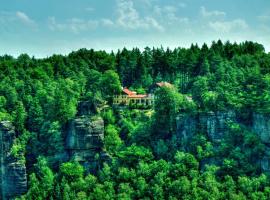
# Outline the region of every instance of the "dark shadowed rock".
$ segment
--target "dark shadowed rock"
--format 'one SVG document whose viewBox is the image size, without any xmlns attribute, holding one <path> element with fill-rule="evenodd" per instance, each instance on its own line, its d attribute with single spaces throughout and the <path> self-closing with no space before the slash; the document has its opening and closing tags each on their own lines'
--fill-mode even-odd
<svg viewBox="0 0 270 200">
<path fill-rule="evenodd" d="M 197 129 L 198 121 L 195 115 L 190 114 L 182 113 L 181 114 L 177 116 L 176 123 L 177 137 L 181 138 L 183 143 L 183 144 L 187 144 L 192 138 L 196 133 Z M 188 149 L 186 145 L 184 148 L 184 149 Z"/>
<path fill-rule="evenodd" d="M 252 125 L 252 129 L 260 138 L 263 143 L 268 144 L 270 145 L 270 115 L 265 114 L 261 114 L 255 113 L 253 114 Z"/>
<path fill-rule="evenodd" d="M 88 101 L 80 101 L 78 105 L 78 110 L 77 114 L 78 116 L 87 115 L 91 115 L 91 114 L 96 112 L 96 109 L 92 102 Z"/>
<path fill-rule="evenodd" d="M 68 153 L 71 160 L 74 160 L 79 162 L 91 171 L 95 171 L 101 164 L 104 161 L 108 160 L 108 156 L 106 152 L 103 151 L 104 144 L 103 139 L 104 141 L 104 120 L 100 117 L 92 117 L 89 115 L 82 115 L 84 116 L 79 116 L 69 122 L 68 126 L 67 133 L 65 148 Z"/>
<path fill-rule="evenodd" d="M 221 141 L 225 135 L 228 129 L 227 124 L 232 121 L 236 121 L 236 117 L 234 112 L 229 111 L 227 112 L 199 112 L 190 114 L 182 113 L 178 116 L 176 120 L 177 124 L 177 135 L 180 139 L 183 146 L 182 149 L 189 151 L 190 149 L 190 145 L 194 136 L 199 133 L 204 133 L 209 139 L 213 144 L 214 149 L 217 149 Z M 219 165 L 221 161 L 216 157 L 209 157 L 201 160 L 200 165 L 200 169 L 204 170 L 206 165 L 214 164 Z"/>
<path fill-rule="evenodd" d="M 229 111 L 225 112 L 211 112 L 201 113 L 199 116 L 199 126 L 202 131 L 206 132 L 209 138 L 212 142 L 219 142 L 224 138 L 225 134 L 228 129 L 228 123 L 231 122 L 236 122 L 236 116 L 235 112 Z"/>
<path fill-rule="evenodd" d="M 212 142 L 219 142 L 224 136 L 226 132 L 228 127 L 228 123 L 232 121 L 236 121 L 236 117 L 235 112 L 230 111 L 226 112 L 207 112 L 188 114 L 179 114 L 176 120 L 177 124 L 177 134 L 180 135 L 185 142 L 189 142 L 195 134 L 199 133 L 200 132 L 206 133 L 209 138 Z"/>
<path fill-rule="evenodd" d="M 177 118 L 177 136 L 182 140 L 183 148 L 184 150 L 188 150 L 193 137 L 198 133 L 205 133 L 214 146 L 214 149 L 218 148 L 220 142 L 224 137 L 228 129 L 228 122 L 236 122 L 242 124 L 242 122 L 237 120 L 236 112 L 231 111 L 225 112 L 205 112 L 189 114 L 181 113 Z M 252 122 L 248 128 L 250 128 L 254 134 L 257 134 L 265 146 L 265 150 L 263 155 L 257 157 L 255 162 L 259 165 L 262 172 L 270 174 L 270 114 L 253 113 L 252 118 Z M 217 164 L 219 161 L 215 158 L 207 158 L 201 162 L 201 169 L 207 164 Z"/>
<path fill-rule="evenodd" d="M 259 162 L 259 163 L 261 170 L 262 171 L 266 173 L 270 174 L 270 147 L 266 147 L 264 154 L 261 159 L 260 157 L 257 162 Z"/>
<path fill-rule="evenodd" d="M 265 145 L 266 147 L 263 156 L 256 161 L 260 164 L 260 166 L 261 170 L 266 173 L 270 174 L 270 116 L 269 114 L 253 113 L 252 118 L 252 124 L 251 128 L 253 132 L 257 134 L 261 140 Z"/>
<path fill-rule="evenodd" d="M 15 132 L 14 128 L 11 123 L 12 122 L 7 121 L 4 121 L 0 122 L 0 164 L 1 168 L 0 173 L 0 185 L 1 199 L 5 200 L 6 199 L 11 199 L 17 196 L 24 194 L 27 190 L 27 180 L 25 164 L 24 163 L 13 156 L 12 156 L 10 151 L 14 141 L 15 137 Z"/>
<path fill-rule="evenodd" d="M 78 117 L 73 120 L 71 120 L 68 126 L 68 131 L 66 143 L 66 149 L 80 150 L 93 149 L 100 149 L 103 147 L 104 131 L 104 123 L 102 118 L 98 117 L 98 118 L 87 116 L 82 116 Z"/>
</svg>

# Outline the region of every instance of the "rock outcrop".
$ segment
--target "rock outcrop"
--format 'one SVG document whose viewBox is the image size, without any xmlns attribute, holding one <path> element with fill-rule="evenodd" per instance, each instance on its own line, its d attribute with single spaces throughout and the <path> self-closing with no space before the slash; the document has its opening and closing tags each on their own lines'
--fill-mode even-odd
<svg viewBox="0 0 270 200">
<path fill-rule="evenodd" d="M 231 111 L 227 111 L 229 112 L 211 112 L 203 113 L 199 114 L 199 122 L 200 130 L 206 132 L 209 138 L 212 142 L 220 142 L 224 137 L 226 131 L 228 127 L 228 123 L 230 122 L 234 122 L 236 121 L 236 117 L 235 112 Z"/>
<path fill-rule="evenodd" d="M 86 103 L 81 102 L 79 106 L 78 116 L 74 119 L 69 122 L 67 128 L 66 133 L 65 148 L 69 156 L 69 159 L 77 161 L 86 167 L 89 171 L 94 172 L 99 168 L 102 162 L 110 160 L 108 154 L 103 150 L 104 146 L 104 122 L 101 117 L 93 116 L 91 114 L 90 106 Z"/>
<path fill-rule="evenodd" d="M 8 121 L 2 121 L 0 124 L 0 167 L 1 165 L 0 172 L 0 194 L 2 200 L 7 200 L 12 199 L 23 194 L 27 191 L 27 181 L 26 168 L 24 163 L 13 156 L 12 156 L 10 151 L 12 147 L 15 137 L 15 131 L 13 125 Z"/>
<path fill-rule="evenodd" d="M 215 148 L 219 146 L 219 143 L 225 135 L 228 127 L 228 122 L 236 122 L 241 124 L 241 121 L 238 120 L 235 112 L 231 111 L 225 112 L 205 112 L 189 114 L 184 113 L 180 114 L 177 118 L 177 136 L 182 142 L 184 150 L 189 150 L 189 145 L 193 138 L 195 134 L 200 133 L 205 133 L 210 141 L 212 142 Z M 264 154 L 257 158 L 256 157 L 256 161 L 259 165 L 262 172 L 269 173 L 270 175 L 270 114 L 265 114 L 253 113 L 251 121 L 252 123 L 247 126 L 250 130 L 260 138 L 261 142 L 265 145 L 265 149 Z M 206 165 L 210 163 L 209 161 L 206 161 Z"/>
<path fill-rule="evenodd" d="M 258 135 L 262 142 L 266 147 L 264 154 L 261 159 L 258 160 L 259 163 L 261 167 L 261 170 L 264 172 L 270 173 L 270 116 L 269 114 L 265 114 L 253 113 L 252 118 L 252 123 L 251 127 L 252 131 Z"/>
<path fill-rule="evenodd" d="M 92 115 L 94 111 L 95 112 L 96 112 L 96 108 L 94 106 L 92 102 L 88 101 L 80 101 L 78 105 L 77 114 L 78 116 L 87 115 Z"/>
<path fill-rule="evenodd" d="M 183 150 L 188 151 L 190 150 L 190 145 L 194 136 L 199 133 L 205 133 L 209 140 L 212 142 L 214 149 L 218 149 L 219 144 L 225 135 L 228 128 L 228 123 L 231 122 L 236 121 L 236 114 L 232 110 L 227 112 L 200 112 L 188 114 L 186 113 L 179 114 L 176 120 L 177 124 L 176 123 L 177 129 L 177 136 L 181 142 Z M 221 161 L 216 157 L 209 157 L 201 161 L 200 166 L 203 170 L 207 164 L 214 164 L 219 165 Z"/>
<path fill-rule="evenodd" d="M 184 143 L 183 149 L 187 150 L 188 149 L 188 145 L 185 144 L 187 144 L 191 141 L 193 137 L 196 133 L 197 132 L 198 120 L 197 115 L 193 114 L 189 114 L 183 113 L 179 115 L 178 115 L 176 120 L 176 124 L 177 136 L 182 142 L 183 145 Z"/>
<path fill-rule="evenodd" d="M 203 132 L 206 133 L 209 138 L 213 143 L 218 142 L 223 138 L 228 126 L 227 126 L 229 122 L 236 121 L 236 116 L 234 112 L 233 111 L 229 111 L 227 112 L 215 112 L 217 113 L 211 112 L 196 113 L 190 114 L 180 114 L 177 118 L 177 133 L 179 137 L 183 139 L 184 143 L 188 143 L 192 138 L 193 136 L 199 132 Z"/>
<path fill-rule="evenodd" d="M 270 115 L 268 114 L 262 114 L 254 113 L 252 119 L 252 129 L 260 138 L 262 142 L 268 145 L 270 145 Z"/>
</svg>

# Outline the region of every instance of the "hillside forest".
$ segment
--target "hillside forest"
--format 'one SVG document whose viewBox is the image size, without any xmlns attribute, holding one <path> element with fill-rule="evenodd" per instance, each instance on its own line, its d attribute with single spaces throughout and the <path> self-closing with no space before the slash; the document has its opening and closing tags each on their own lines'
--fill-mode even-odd
<svg viewBox="0 0 270 200">
<path fill-rule="evenodd" d="M 15 158 L 26 165 L 28 192 L 16 199 L 25 200 L 49 200 L 136 199 L 166 199 L 205 200 L 216 199 L 225 200 L 229 199 L 240 200 L 248 199 L 265 200 L 270 199 L 270 173 L 261 169 L 258 161 L 269 147 L 250 129 L 254 112 L 266 116 L 270 113 L 270 53 L 265 52 L 263 45 L 254 42 L 232 43 L 218 40 L 209 45 L 204 44 L 200 46 L 193 44 L 188 48 L 166 49 L 162 47 L 142 50 L 135 48 L 131 50 L 124 49 L 109 53 L 104 51 L 81 49 L 66 55 L 55 55 L 45 58 L 39 59 L 23 54 L 15 58 L 6 54 L 0 57 L 0 121 L 10 121 L 15 126 L 16 138 L 10 152 Z M 90 170 L 80 162 L 74 160 L 62 161 L 56 156 L 65 151 L 64 143 L 66 136 L 67 123 L 78 115 L 78 104 L 85 101 L 90 102 L 91 116 L 103 118 L 105 126 L 103 151 L 107 152 L 109 160 L 99 164 L 95 170 Z M 237 122 L 229 122 L 222 138 L 217 142 L 210 139 L 206 131 L 198 128 L 188 143 L 179 137 L 177 123 L 179 116 L 197 113 L 218 113 L 234 112 L 237 117 Z M 155 101 L 153 107 L 143 108 L 126 106 L 120 108 L 112 104 L 114 95 L 120 94 L 122 85 L 141 94 L 148 93 L 148 88 L 155 83 L 163 81 L 171 83 L 174 87 L 161 87 L 155 91 Z"/>
</svg>

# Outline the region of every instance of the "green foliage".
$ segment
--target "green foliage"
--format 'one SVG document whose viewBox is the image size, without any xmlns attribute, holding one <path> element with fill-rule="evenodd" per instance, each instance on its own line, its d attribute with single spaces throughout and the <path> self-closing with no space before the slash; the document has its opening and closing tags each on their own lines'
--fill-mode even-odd
<svg viewBox="0 0 270 200">
<path fill-rule="evenodd" d="M 22 132 L 24 129 L 24 125 L 26 118 L 27 114 L 24 107 L 22 102 L 18 102 L 18 103 L 15 108 L 15 111 L 12 113 L 13 117 L 14 124 L 17 130 L 17 131 Z"/>
<path fill-rule="evenodd" d="M 69 163 L 65 163 L 61 164 L 60 169 L 61 174 L 66 177 L 67 180 L 71 182 L 74 181 L 78 180 L 78 179 L 83 177 L 84 172 L 84 168 L 80 165 L 78 164 L 80 163 L 71 162 L 67 162 Z"/>
<path fill-rule="evenodd" d="M 153 156 L 150 150 L 146 148 L 141 146 L 132 145 L 123 150 L 119 151 L 117 155 L 121 161 L 125 164 L 129 166 L 134 166 L 139 161 L 146 161 L 144 162 L 150 161 L 153 157 Z"/>
<path fill-rule="evenodd" d="M 17 159 L 22 163 L 25 164 L 26 160 L 25 161 L 26 146 L 28 142 L 31 135 L 28 131 L 24 131 L 19 137 L 17 137 L 13 143 L 10 151 L 12 156 L 13 156 Z"/>
<path fill-rule="evenodd" d="M 39 137 L 42 142 L 39 146 L 40 150 L 42 151 L 44 155 L 51 156 L 52 156 L 58 153 L 62 152 L 64 145 L 61 129 L 59 122 L 44 122 L 44 123 L 41 128 L 40 132 Z"/>
<path fill-rule="evenodd" d="M 61 123 L 65 123 L 66 122 L 74 117 L 77 111 L 77 104 L 79 93 L 78 89 L 79 90 L 78 86 L 73 80 L 69 79 L 64 79 L 66 80 L 61 80 L 58 86 L 57 90 L 58 90 L 55 95 L 55 105 L 52 106 L 55 110 L 55 112 L 53 118 L 58 119 Z"/>
<path fill-rule="evenodd" d="M 106 150 L 108 150 L 108 152 L 113 153 L 117 152 L 120 147 L 121 147 L 122 143 L 122 141 L 119 135 L 118 131 L 115 126 L 111 125 L 108 125 L 105 130 L 105 135 L 104 142 Z"/>
<path fill-rule="evenodd" d="M 165 86 L 158 89 L 155 94 L 155 107 L 154 122 L 155 134 L 170 135 L 175 131 L 176 117 L 180 110 L 182 111 L 186 110 L 190 110 L 189 111 L 194 109 L 194 105 L 193 103 L 188 101 L 187 97 L 179 93 L 172 87 L 169 87 Z"/>
<path fill-rule="evenodd" d="M 65 56 L 57 55 L 42 59 L 31 58 L 25 54 L 20 55 L 17 59 L 7 56 L 0 57 L 0 121 L 9 120 L 16 126 L 16 138 L 10 152 L 13 157 L 26 164 L 29 180 L 29 190 L 21 199 L 80 199 L 84 200 L 89 199 L 270 199 L 269 178 L 261 174 L 256 159 L 261 159 L 266 148 L 258 136 L 248 130 L 252 113 L 270 114 L 270 55 L 265 52 L 262 45 L 250 41 L 239 44 L 223 43 L 220 40 L 209 45 L 193 45 L 189 48 L 177 48 L 173 50 L 161 48 L 146 48 L 143 52 L 136 48 L 130 50 L 124 49 L 115 53 L 82 49 Z M 57 161 L 57 155 L 63 155 L 66 123 L 77 115 L 77 106 L 80 101 L 88 101 L 93 115 L 100 113 L 105 123 L 105 134 L 104 138 L 105 148 L 111 155 L 111 163 L 106 164 L 95 174 L 86 174 L 87 170 L 78 163 Z M 176 117 L 180 113 L 228 111 L 232 110 L 238 113 L 241 124 L 228 124 L 229 129 L 220 142 L 212 143 L 204 133 L 194 135 L 188 147 L 183 146 L 183 142 L 176 132 Z M 137 106 L 119 111 L 110 109 L 113 95 L 121 93 L 121 86 L 133 88 L 139 93 L 147 93 L 150 85 L 163 81 L 173 83 L 175 87 L 162 87 L 156 91 L 154 111 L 150 108 Z M 218 166 L 206 166 L 205 163 L 212 163 Z"/>
<path fill-rule="evenodd" d="M 234 180 L 231 176 L 227 176 L 221 181 L 216 175 L 218 168 L 215 166 L 207 166 L 204 171 L 199 171 L 198 161 L 191 154 L 182 152 L 177 152 L 174 160 L 170 161 L 161 160 L 144 162 L 139 158 L 137 164 L 130 167 L 119 166 L 119 163 L 113 163 L 111 169 L 106 163 L 96 176 L 92 175 L 83 176 L 81 168 L 78 164 L 66 163 L 62 165 L 60 170 L 61 176 L 51 176 L 50 172 L 43 161 L 39 161 L 38 165 L 42 172 L 38 177 L 34 173 L 30 177 L 30 187 L 25 199 L 122 199 L 215 199 L 219 199 L 223 200 L 228 199 L 268 199 L 269 195 L 269 179 L 264 175 L 257 177 L 250 178 L 246 176 L 240 176 Z M 80 173 L 73 172 L 79 169 Z M 82 184 L 78 188 L 78 182 Z M 52 181 L 57 177 L 57 181 Z"/>
<path fill-rule="evenodd" d="M 104 122 L 106 125 L 109 124 L 114 124 L 116 121 L 114 114 L 112 109 L 108 109 L 110 110 L 106 110 L 102 115 Z"/>
<path fill-rule="evenodd" d="M 110 99 L 113 95 L 118 94 L 121 92 L 121 85 L 118 74 L 115 72 L 111 70 L 107 70 L 103 75 L 101 81 L 101 90 L 103 95 L 108 99 Z"/>
</svg>

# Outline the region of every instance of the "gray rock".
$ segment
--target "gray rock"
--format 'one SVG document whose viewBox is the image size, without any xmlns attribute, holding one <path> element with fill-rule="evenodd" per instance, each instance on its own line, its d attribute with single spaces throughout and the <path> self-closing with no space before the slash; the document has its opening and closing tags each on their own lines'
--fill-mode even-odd
<svg viewBox="0 0 270 200">
<path fill-rule="evenodd" d="M 15 131 L 13 125 L 8 121 L 2 121 L 0 124 L 0 164 L 1 168 L 0 173 L 0 191 L 1 199 L 5 200 L 8 199 L 12 199 L 23 194 L 27 191 L 27 180 L 25 164 L 21 161 L 11 155 L 10 151 L 14 141 L 15 137 Z"/>
<path fill-rule="evenodd" d="M 208 137 L 211 142 L 213 142 L 214 150 L 218 148 L 220 142 L 225 135 L 228 127 L 227 124 L 232 121 L 236 121 L 236 116 L 235 112 L 228 111 L 226 112 L 203 112 L 190 114 L 182 113 L 178 116 L 176 120 L 177 124 L 177 137 L 180 138 L 182 145 L 182 149 L 189 150 L 190 144 L 194 136 L 199 133 L 205 133 Z M 220 160 L 216 157 L 213 157 L 204 159 L 200 163 L 200 169 L 204 170 L 206 165 L 217 164 L 215 165 L 220 165 Z"/>
<path fill-rule="evenodd" d="M 96 112 L 95 108 L 92 102 L 88 101 L 80 101 L 78 105 L 78 110 L 77 115 L 79 116 L 86 115 L 90 115 L 95 112 Z"/>
<path fill-rule="evenodd" d="M 227 112 L 207 112 L 188 114 L 182 114 L 178 115 L 177 120 L 176 118 L 177 134 L 186 142 L 187 142 L 196 134 L 200 132 L 203 132 L 207 134 L 209 138 L 212 142 L 219 142 L 224 136 L 226 132 L 228 122 L 235 121 L 236 121 L 236 117 L 235 112 L 229 111 Z"/>
<path fill-rule="evenodd" d="M 66 149 L 76 150 L 100 149 L 103 147 L 104 131 L 104 122 L 102 118 L 96 118 L 88 116 L 80 116 L 69 122 L 68 126 L 66 144 Z"/>
<path fill-rule="evenodd" d="M 181 114 L 177 116 L 176 123 L 176 132 L 177 137 L 181 139 L 184 144 L 188 143 L 196 133 L 198 122 L 196 116 L 194 115 L 182 113 Z M 184 147 L 184 149 L 188 149 L 186 148 Z"/>
<path fill-rule="evenodd" d="M 103 150 L 104 146 L 104 120 L 100 117 L 92 117 L 88 115 L 84 116 L 79 116 L 69 122 L 67 130 L 67 135 L 65 144 L 65 148 L 69 155 L 69 159 L 77 161 L 86 167 L 89 171 L 94 172 L 98 169 L 102 162 L 109 161 L 109 155 Z"/>
<path fill-rule="evenodd" d="M 236 120 L 236 116 L 235 112 L 229 111 L 225 112 L 218 112 L 214 113 L 214 112 L 201 113 L 199 116 L 199 122 L 200 130 L 202 130 L 206 132 L 209 138 L 212 142 L 220 142 L 222 138 L 223 139 L 225 134 L 228 127 L 229 126 L 227 126 L 229 122 L 235 122 Z"/>
<path fill-rule="evenodd" d="M 261 114 L 255 113 L 253 114 L 252 125 L 252 129 L 260 138 L 262 142 L 266 144 L 270 144 L 270 115 L 268 114 Z"/>
<path fill-rule="evenodd" d="M 270 130 L 270 115 L 268 114 L 257 113 L 253 113 L 252 118 L 252 123 L 251 127 L 252 131 L 258 135 L 261 140 L 261 142 L 265 144 L 266 146 L 263 156 L 261 158 L 257 158 L 257 161 L 259 164 L 262 172 L 270 174 Z"/>
<path fill-rule="evenodd" d="M 261 170 L 264 172 L 269 174 L 270 172 L 270 147 L 266 147 L 265 152 L 262 158 L 258 159 L 258 161 L 260 165 Z"/>
</svg>

